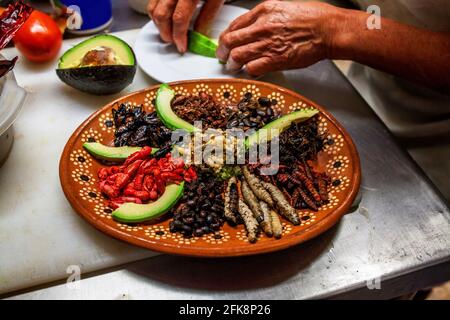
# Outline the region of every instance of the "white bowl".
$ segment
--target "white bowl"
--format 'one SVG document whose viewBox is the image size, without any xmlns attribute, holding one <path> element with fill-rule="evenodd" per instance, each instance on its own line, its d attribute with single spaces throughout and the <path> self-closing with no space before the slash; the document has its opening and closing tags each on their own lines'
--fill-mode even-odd
<svg viewBox="0 0 450 320">
<path fill-rule="evenodd" d="M 13 145 L 14 137 L 13 124 L 17 117 L 23 105 L 26 96 L 26 92 L 23 88 L 19 87 L 15 79 L 13 72 L 9 72 L 6 76 L 0 78 L 0 166 L 5 162 Z M 0 59 L 4 59 L 3 58 L 0 54 Z"/>
</svg>

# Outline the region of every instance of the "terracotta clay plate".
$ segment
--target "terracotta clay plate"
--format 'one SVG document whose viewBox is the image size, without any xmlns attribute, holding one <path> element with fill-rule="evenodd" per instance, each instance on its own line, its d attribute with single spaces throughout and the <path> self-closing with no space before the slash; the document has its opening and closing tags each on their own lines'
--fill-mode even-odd
<svg viewBox="0 0 450 320">
<path fill-rule="evenodd" d="M 331 177 L 332 183 L 329 196 L 330 202 L 317 212 L 306 210 L 298 210 L 302 222 L 300 226 L 294 226 L 283 219 L 283 236 L 279 240 L 261 235 L 256 244 L 250 244 L 247 240 L 244 226 L 232 227 L 225 223 L 219 236 L 211 234 L 198 238 L 194 237 L 187 239 L 178 233 L 171 233 L 168 227 L 169 219 L 162 219 L 153 223 L 129 225 L 114 221 L 111 217 L 112 210 L 107 205 L 107 201 L 99 192 L 97 172 L 103 165 L 82 148 L 82 144 L 87 141 L 95 141 L 112 146 L 114 135 L 114 129 L 111 109 L 123 102 L 130 102 L 136 105 L 143 105 L 145 111 L 152 111 L 154 100 L 158 85 L 126 96 L 107 105 L 90 116 L 72 135 L 66 145 L 60 161 L 60 178 L 63 190 L 73 209 L 96 228 L 111 236 L 145 248 L 166 253 L 183 255 L 209 257 L 239 256 L 257 254 L 275 251 L 290 247 L 312 238 L 332 227 L 348 210 L 356 196 L 360 183 L 360 166 L 358 154 L 350 137 L 343 127 L 323 108 L 294 92 L 275 85 L 262 82 L 238 79 L 205 80 L 185 81 L 170 83 L 171 87 L 178 93 L 193 94 L 203 91 L 210 93 L 218 100 L 238 101 L 248 91 L 254 96 L 265 96 L 278 101 L 274 108 L 283 115 L 295 109 L 315 107 L 320 110 L 320 118 L 319 131 L 327 133 L 326 148 L 319 155 L 315 167 L 321 171 L 326 170 Z"/>
</svg>

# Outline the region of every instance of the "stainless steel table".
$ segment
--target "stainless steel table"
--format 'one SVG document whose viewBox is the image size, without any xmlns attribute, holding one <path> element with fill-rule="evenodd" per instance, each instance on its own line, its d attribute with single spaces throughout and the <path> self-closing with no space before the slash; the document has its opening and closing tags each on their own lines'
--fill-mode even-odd
<svg viewBox="0 0 450 320">
<path fill-rule="evenodd" d="M 356 144 L 361 158 L 362 172 L 361 201 L 357 209 L 345 216 L 338 225 L 319 237 L 297 247 L 273 254 L 230 259 L 197 259 L 163 255 L 89 275 L 84 275 L 77 289 L 70 289 L 63 283 L 54 283 L 10 298 L 49 299 L 96 299 L 288 299 L 321 298 L 390 298 L 433 285 L 450 279 L 450 209 L 430 181 L 400 146 L 347 80 L 330 61 L 325 61 L 307 69 L 287 72 L 281 77 L 264 79 L 293 89 L 324 106 L 346 127 Z M 115 18 L 114 30 L 137 27 L 147 21 L 145 17 L 132 13 L 123 1 L 116 0 L 115 11 L 121 11 Z M 131 24 L 129 17 L 137 17 Z M 121 19 L 129 23 L 120 24 Z"/>
</svg>

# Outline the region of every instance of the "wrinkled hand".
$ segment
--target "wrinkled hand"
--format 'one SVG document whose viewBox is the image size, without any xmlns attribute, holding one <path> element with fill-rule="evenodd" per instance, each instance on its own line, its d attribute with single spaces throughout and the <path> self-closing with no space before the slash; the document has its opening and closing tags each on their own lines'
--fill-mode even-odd
<svg viewBox="0 0 450 320">
<path fill-rule="evenodd" d="M 184 53 L 187 49 L 187 34 L 189 25 L 199 0 L 150 0 L 148 3 L 147 10 L 149 15 L 153 20 L 158 29 L 159 29 L 162 40 L 168 43 L 175 43 L 176 46 L 179 52 Z"/>
<path fill-rule="evenodd" d="M 217 57 L 223 62 L 227 61 L 226 68 L 231 71 L 236 71 L 245 66 L 247 71 L 250 75 L 257 76 L 273 71 L 306 67 L 326 58 L 332 41 L 332 30 L 340 9 L 333 6 L 317 2 L 300 3 L 296 2 L 267 1 L 260 4 L 250 11 L 234 20 L 230 25 L 221 35 L 219 41 L 219 47 L 216 53 Z"/>
</svg>

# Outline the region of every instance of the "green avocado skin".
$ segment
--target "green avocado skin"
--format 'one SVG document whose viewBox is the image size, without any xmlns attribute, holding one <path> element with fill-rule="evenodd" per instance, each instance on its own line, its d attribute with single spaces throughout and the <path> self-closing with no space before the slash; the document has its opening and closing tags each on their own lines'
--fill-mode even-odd
<svg viewBox="0 0 450 320">
<path fill-rule="evenodd" d="M 179 200 L 182 197 L 184 189 L 184 181 L 178 185 L 174 184 L 167 186 L 165 192 L 159 199 L 154 202 L 146 204 L 125 203 L 112 212 L 112 217 L 119 222 L 130 223 L 137 223 L 146 221 L 157 218 L 168 212 Z"/>
<path fill-rule="evenodd" d="M 96 95 L 105 95 L 117 93 L 119 92 L 132 83 L 136 72 L 136 65 L 107 65 L 105 66 L 99 66 L 61 69 L 57 69 L 56 72 L 58 76 L 64 83 L 81 91 Z"/>
</svg>

